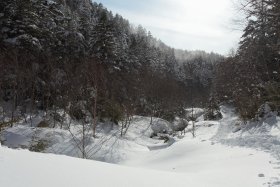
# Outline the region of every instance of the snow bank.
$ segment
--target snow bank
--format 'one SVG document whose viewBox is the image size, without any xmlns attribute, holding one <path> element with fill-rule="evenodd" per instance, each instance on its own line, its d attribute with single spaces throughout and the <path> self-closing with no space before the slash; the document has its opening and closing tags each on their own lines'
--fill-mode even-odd
<svg viewBox="0 0 280 187">
<path fill-rule="evenodd" d="M 277 170 L 273 169 L 273 165 L 269 163 L 277 161 L 269 155 L 269 154 L 251 149 L 226 147 L 222 145 L 213 144 L 209 141 L 204 141 L 202 142 L 198 139 L 183 139 L 182 141 L 178 141 L 168 148 L 149 152 L 136 158 L 123 162 L 124 165 L 161 170 L 179 173 L 183 173 L 194 181 L 203 181 L 203 186 L 212 187 L 235 187 L 239 186 L 250 187 L 261 187 L 265 183 L 267 184 L 272 181 L 274 177 L 278 175 Z M 263 174 L 265 178 L 260 178 L 258 174 Z M 186 182 L 185 186 L 197 186 L 195 185 L 188 185 Z"/>
<path fill-rule="evenodd" d="M 79 159 L 63 156 L 35 153 L 23 150 L 12 150 L 4 147 L 0 147 L 0 186 L 17 187 L 39 187 L 78 187 L 76 186 L 89 187 L 95 186 L 102 187 L 123 187 L 128 186 L 138 187 L 151 186 L 155 187 L 186 186 L 203 186 L 203 184 L 200 180 L 194 181 L 185 174 L 179 174 L 168 172 L 148 170 L 146 169 L 139 169 L 121 166 L 94 161 Z"/>
<path fill-rule="evenodd" d="M 226 106 L 221 106 L 224 118 L 218 121 L 200 121 L 195 123 L 196 130 L 195 133 L 196 137 L 194 139 L 191 133 L 187 133 L 183 139 L 177 141 L 171 146 L 164 149 L 155 150 L 147 152 L 122 162 L 124 165 L 170 171 L 178 173 L 185 173 L 194 180 L 201 180 L 205 181 L 204 186 L 214 186 L 218 187 L 222 186 L 231 187 L 241 186 L 248 187 L 257 187 L 259 186 L 280 187 L 280 162 L 273 152 L 280 152 L 279 148 L 280 126 L 276 125 L 280 120 L 278 118 L 272 126 L 270 118 L 270 127 L 266 124 L 262 124 L 249 128 L 248 126 L 236 133 L 232 133 L 236 126 L 240 121 L 233 108 Z M 271 138 L 273 133 L 275 139 Z"/>
<path fill-rule="evenodd" d="M 133 155 L 137 155 L 141 152 L 149 151 L 147 145 L 151 145 L 161 143 L 164 141 L 162 140 L 151 139 L 150 136 L 153 131 L 150 124 L 150 118 L 148 117 L 135 116 L 125 136 L 121 138 L 119 127 L 109 124 L 99 124 L 97 130 L 97 138 L 93 138 L 90 134 L 85 142 L 86 158 L 101 161 L 112 163 L 117 163 Z M 39 151 L 46 153 L 51 153 L 64 155 L 81 158 L 82 154 L 77 144 L 77 141 L 81 147 L 82 135 L 81 131 L 82 127 L 80 124 L 73 122 L 70 129 L 72 133 L 70 133 L 65 124 L 62 129 L 56 128 L 43 128 L 31 127 L 23 121 L 10 128 L 5 129 L 2 134 L 1 139 L 4 145 L 13 148 L 20 148 L 29 149 L 32 147 L 36 147 L 38 143 L 44 143 L 44 147 Z M 42 116 L 33 117 L 34 126 L 42 120 Z M 87 133 L 91 133 L 91 129 L 87 129 Z M 75 139 L 71 136 L 74 135 Z"/>
<path fill-rule="evenodd" d="M 194 118 L 198 118 L 204 114 L 204 109 L 200 108 L 188 108 L 186 109 L 185 109 L 187 117 L 191 117 L 193 113 Z"/>
<path fill-rule="evenodd" d="M 253 121 L 247 122 L 241 122 L 238 117 L 235 113 L 234 108 L 222 106 L 222 111 L 224 118 L 220 120 L 220 124 L 217 130 L 217 133 L 213 136 L 212 140 L 218 142 L 228 145 L 233 146 L 239 146 L 243 147 L 252 148 L 265 151 L 270 153 L 276 158 L 280 160 L 280 117 L 273 115 L 267 116 L 262 120 Z"/>
<path fill-rule="evenodd" d="M 222 106 L 221 111 L 224 118 L 218 121 L 205 121 L 201 119 L 195 122 L 195 139 L 190 132 L 183 136 L 173 138 L 172 145 L 159 140 L 151 139 L 150 136 L 153 131 L 149 117 L 135 116 L 129 129 L 124 137 L 120 137 L 119 127 L 107 125 L 100 126 L 97 130 L 97 139 L 90 138 L 86 147 L 87 153 L 91 153 L 92 159 L 121 164 L 126 166 L 141 167 L 139 169 L 107 164 L 94 161 L 82 160 L 61 156 L 37 154 L 26 151 L 15 151 L 0 147 L 0 186 L 26 186 L 30 187 L 37 186 L 125 186 L 173 186 L 212 187 L 234 187 L 238 186 L 251 187 L 267 186 L 280 187 L 280 117 L 272 116 L 262 121 L 249 123 L 245 126 L 240 125 L 240 121 L 233 108 Z M 69 132 L 64 129 L 38 128 L 17 124 L 12 128 L 8 128 L 3 132 L 5 140 L 4 144 L 13 147 L 28 147 L 33 140 L 42 139 L 48 141 L 49 145 L 44 151 L 48 153 L 64 154 L 79 157 L 79 151 Z M 71 129 L 74 134 L 78 135 L 81 125 L 75 124 Z M 163 119 L 163 126 L 167 124 Z"/>
</svg>

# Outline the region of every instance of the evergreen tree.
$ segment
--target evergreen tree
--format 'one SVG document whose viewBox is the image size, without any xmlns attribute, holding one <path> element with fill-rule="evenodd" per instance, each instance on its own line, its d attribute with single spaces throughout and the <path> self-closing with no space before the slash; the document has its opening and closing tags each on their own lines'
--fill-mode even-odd
<svg viewBox="0 0 280 187">
<path fill-rule="evenodd" d="M 117 53 L 116 55 L 117 50 L 115 34 L 115 29 L 113 25 L 112 18 L 111 20 L 112 16 L 106 11 L 102 11 L 99 19 L 93 30 L 92 36 L 92 40 L 90 42 L 90 51 L 92 56 L 96 58 L 102 63 L 114 65 L 116 62 Z"/>
</svg>

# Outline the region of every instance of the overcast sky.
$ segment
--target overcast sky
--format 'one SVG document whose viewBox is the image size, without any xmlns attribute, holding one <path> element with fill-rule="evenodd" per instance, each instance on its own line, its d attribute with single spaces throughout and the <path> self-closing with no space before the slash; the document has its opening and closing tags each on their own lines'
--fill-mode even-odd
<svg viewBox="0 0 280 187">
<path fill-rule="evenodd" d="M 141 25 L 151 32 L 153 36 L 161 40 L 168 45 L 175 48 L 191 50 L 201 49 L 210 52 L 217 52 L 221 54 L 227 54 L 230 48 L 237 46 L 241 33 L 237 31 L 233 31 L 231 24 L 235 13 L 231 0 L 95 0 L 101 3 L 114 13 L 118 13 L 135 25 Z"/>
</svg>

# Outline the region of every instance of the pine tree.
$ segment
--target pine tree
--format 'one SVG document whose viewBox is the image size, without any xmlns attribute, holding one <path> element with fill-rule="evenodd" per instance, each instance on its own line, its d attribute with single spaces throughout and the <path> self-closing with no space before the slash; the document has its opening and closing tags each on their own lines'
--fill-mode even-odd
<svg viewBox="0 0 280 187">
<path fill-rule="evenodd" d="M 115 33 L 115 29 L 112 22 L 110 14 L 106 11 L 104 10 L 101 14 L 99 19 L 95 27 L 94 28 L 92 35 L 92 39 L 90 42 L 90 49 L 91 55 L 97 59 L 102 63 L 114 65 L 116 62 L 116 55 L 117 57 L 116 51 L 117 45 L 116 47 Z"/>
</svg>

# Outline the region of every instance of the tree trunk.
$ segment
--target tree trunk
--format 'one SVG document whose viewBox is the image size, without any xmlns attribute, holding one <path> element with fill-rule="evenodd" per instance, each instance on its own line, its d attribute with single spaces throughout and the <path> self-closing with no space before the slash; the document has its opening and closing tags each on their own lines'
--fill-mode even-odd
<svg viewBox="0 0 280 187">
<path fill-rule="evenodd" d="M 93 126 L 93 137 L 95 138 L 96 131 L 97 121 L 97 102 L 98 96 L 98 92 L 97 88 L 98 90 L 97 83 L 95 87 L 96 92 L 94 100 L 93 113 L 93 119 L 94 117 Z"/>
</svg>

